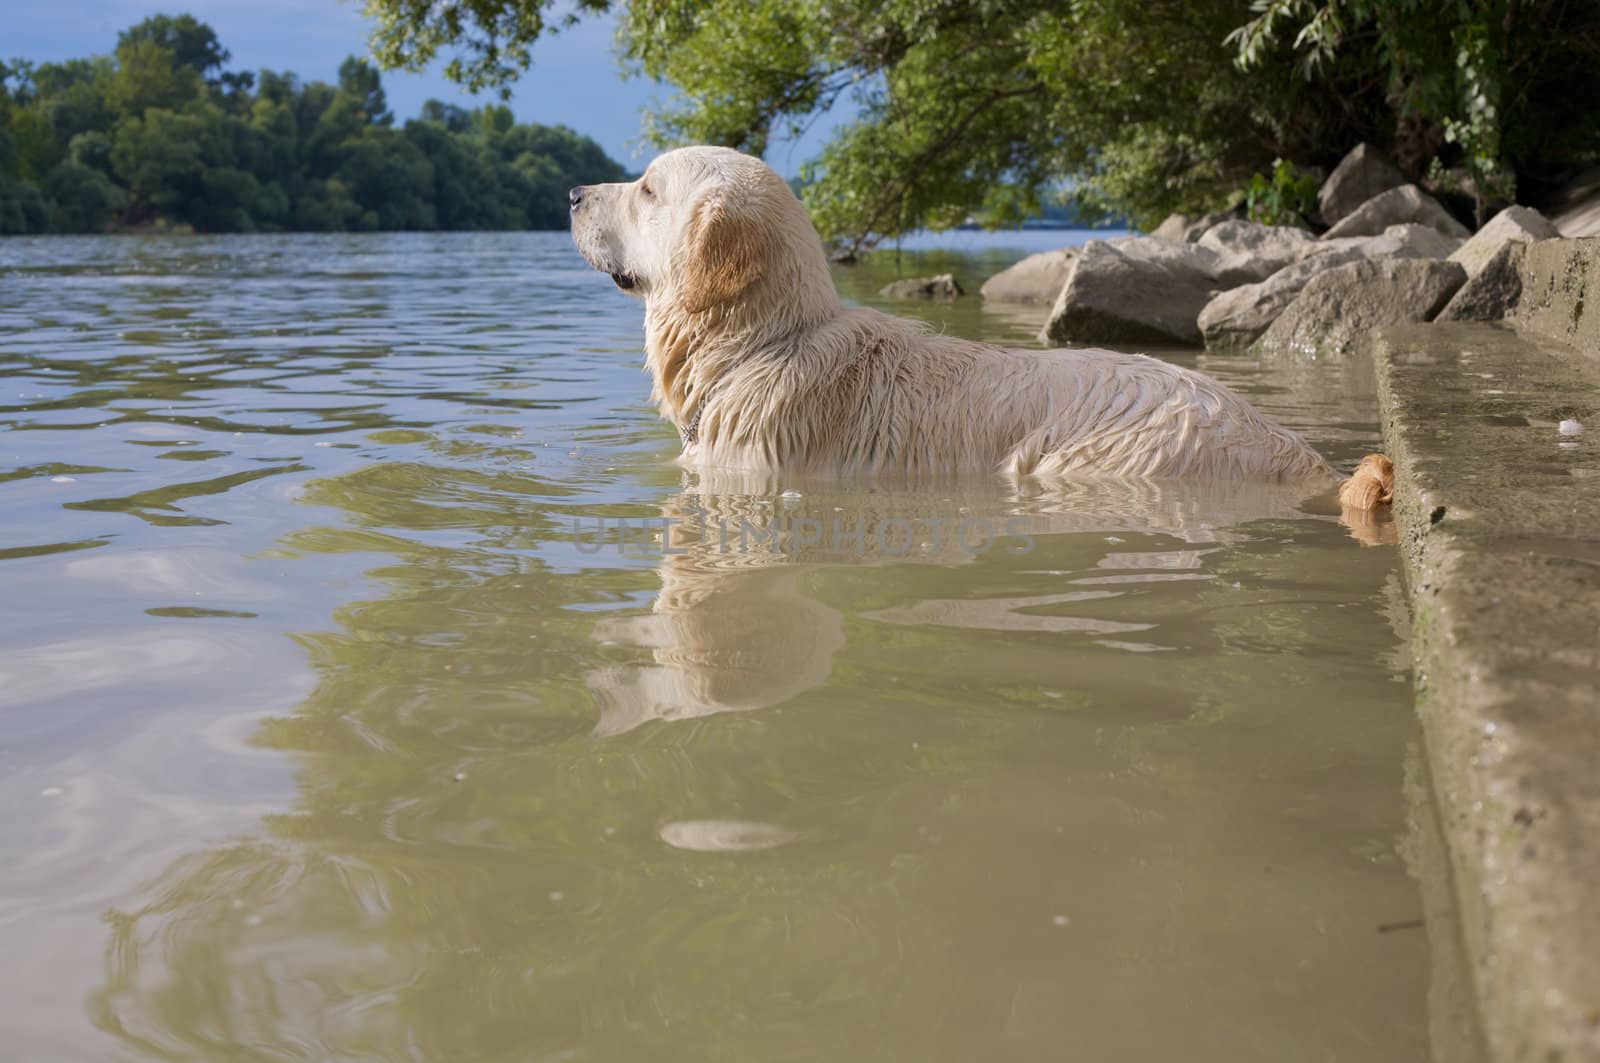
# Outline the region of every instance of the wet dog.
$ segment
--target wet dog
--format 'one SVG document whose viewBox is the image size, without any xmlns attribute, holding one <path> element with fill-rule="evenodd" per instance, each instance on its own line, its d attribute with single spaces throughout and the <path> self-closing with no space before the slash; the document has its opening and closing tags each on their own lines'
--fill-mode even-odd
<svg viewBox="0 0 1600 1063">
<path fill-rule="evenodd" d="M 683 435 L 685 465 L 831 476 L 918 476 L 1001 472 L 1015 477 L 1258 478 L 1330 488 L 1343 478 L 1295 432 L 1275 423 L 1214 379 L 1150 357 L 1096 349 L 1018 351 L 931 333 L 924 326 L 870 309 L 844 307 L 834 288 L 822 245 L 803 208 L 786 183 L 761 160 L 721 147 L 691 147 L 665 153 L 634 182 L 577 187 L 570 191 L 573 238 L 584 259 L 646 305 L 646 360 L 659 410 Z M 1367 511 L 1385 505 L 1392 490 L 1392 470 L 1374 455 L 1342 490 L 1342 502 Z"/>
</svg>

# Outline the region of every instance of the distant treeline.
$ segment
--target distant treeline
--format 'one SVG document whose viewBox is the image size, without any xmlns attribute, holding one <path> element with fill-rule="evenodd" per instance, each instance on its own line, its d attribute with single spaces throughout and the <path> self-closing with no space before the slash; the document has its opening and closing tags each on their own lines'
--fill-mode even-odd
<svg viewBox="0 0 1600 1063">
<path fill-rule="evenodd" d="M 567 226 L 566 189 L 575 184 L 620 180 L 625 171 L 592 140 L 563 127 L 516 124 L 509 108 L 493 105 L 470 111 L 436 101 L 426 102 L 421 117 L 395 129 L 376 67 L 353 56 L 340 66 L 338 84 L 302 83 L 291 73 L 224 71 L 229 56 L 211 28 L 189 16 L 156 16 L 121 33 L 115 55 L 55 63 L 0 62 L 0 233 L 91 233 L 129 229 L 189 228 L 205 232 L 384 230 L 556 229 Z"/>
</svg>

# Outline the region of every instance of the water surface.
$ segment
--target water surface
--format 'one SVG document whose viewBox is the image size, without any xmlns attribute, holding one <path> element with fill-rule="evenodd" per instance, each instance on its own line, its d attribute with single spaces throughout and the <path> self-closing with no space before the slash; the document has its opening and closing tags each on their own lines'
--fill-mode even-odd
<svg viewBox="0 0 1600 1063">
<path fill-rule="evenodd" d="M 6 240 L 0 243 L 0 907 L 0 1033 L 10 1058 L 37 1060 L 1414 1060 L 1425 1056 L 1428 950 L 1404 859 L 1403 761 L 1412 731 L 1393 551 L 1355 544 L 1319 502 L 1260 485 L 1092 485 L 1047 492 L 997 481 L 904 487 L 688 477 L 670 463 L 677 439 L 646 405 L 638 306 L 582 267 L 562 234 Z M 1376 444 L 1371 374 L 1359 361 L 1179 354 L 1348 461 Z M 837 276 L 862 301 L 895 275 L 954 270 L 971 291 L 1019 249 L 882 254 Z M 975 300 L 900 308 L 957 334 L 1031 346 L 1041 311 L 985 308 Z"/>
</svg>

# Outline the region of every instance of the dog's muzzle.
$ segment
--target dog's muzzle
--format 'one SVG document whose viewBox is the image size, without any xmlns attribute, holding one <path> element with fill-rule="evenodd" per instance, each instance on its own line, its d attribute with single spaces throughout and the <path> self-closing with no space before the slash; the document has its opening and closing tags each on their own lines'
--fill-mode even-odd
<svg viewBox="0 0 1600 1063">
<path fill-rule="evenodd" d="M 568 196 L 574 240 L 577 244 L 580 252 L 593 267 L 608 274 L 619 289 L 627 291 L 637 288 L 637 278 L 629 273 L 608 269 L 610 263 L 606 260 L 609 256 L 596 253 L 590 244 L 579 231 L 579 213 L 589 198 L 591 190 L 588 186 L 575 186 L 569 189 Z"/>
</svg>

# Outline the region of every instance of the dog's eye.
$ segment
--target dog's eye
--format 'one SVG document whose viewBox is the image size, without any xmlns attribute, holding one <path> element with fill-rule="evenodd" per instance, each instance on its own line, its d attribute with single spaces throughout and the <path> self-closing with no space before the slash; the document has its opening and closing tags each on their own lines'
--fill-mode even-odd
<svg viewBox="0 0 1600 1063">
<path fill-rule="evenodd" d="M 641 182 L 641 192 L 647 199 L 655 199 L 655 192 L 647 181 Z"/>
</svg>

